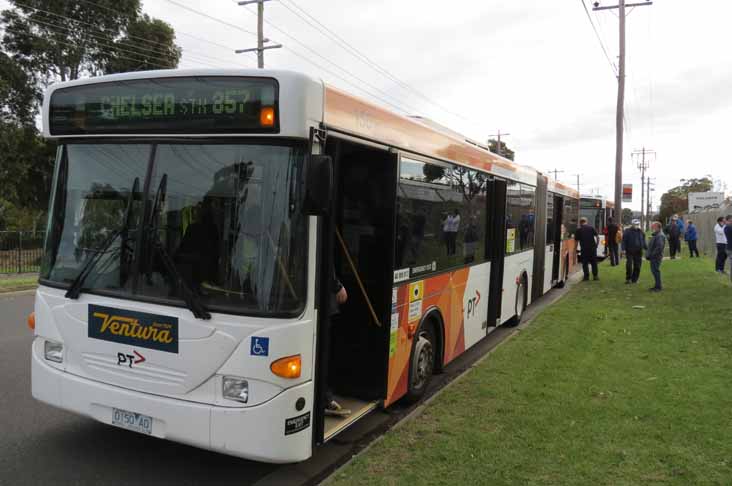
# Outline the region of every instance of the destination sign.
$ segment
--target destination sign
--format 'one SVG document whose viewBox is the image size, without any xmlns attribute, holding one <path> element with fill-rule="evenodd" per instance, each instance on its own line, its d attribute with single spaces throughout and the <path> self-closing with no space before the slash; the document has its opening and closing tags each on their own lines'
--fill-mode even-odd
<svg viewBox="0 0 732 486">
<path fill-rule="evenodd" d="M 98 83 L 59 89 L 53 93 L 50 101 L 49 128 L 51 135 L 146 134 L 278 133 L 278 116 L 278 86 L 275 79 L 265 78 L 208 76 L 210 77 L 172 77 Z"/>
</svg>

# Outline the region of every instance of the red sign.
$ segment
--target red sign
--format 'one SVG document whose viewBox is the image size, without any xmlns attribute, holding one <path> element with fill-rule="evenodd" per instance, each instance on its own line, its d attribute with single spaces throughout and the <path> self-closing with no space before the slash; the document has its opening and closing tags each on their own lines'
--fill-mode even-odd
<svg viewBox="0 0 732 486">
<path fill-rule="evenodd" d="M 633 194 L 632 184 L 624 184 L 622 190 L 622 198 L 623 202 L 632 202 L 632 192 Z"/>
</svg>

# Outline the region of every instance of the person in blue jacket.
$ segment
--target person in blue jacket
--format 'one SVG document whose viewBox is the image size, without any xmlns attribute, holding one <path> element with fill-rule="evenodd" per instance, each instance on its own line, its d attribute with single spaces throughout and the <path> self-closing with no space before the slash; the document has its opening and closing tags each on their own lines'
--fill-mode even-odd
<svg viewBox="0 0 732 486">
<path fill-rule="evenodd" d="M 679 227 L 679 232 L 680 234 L 684 234 L 685 231 L 684 226 L 684 222 L 682 217 L 678 217 L 677 221 L 678 229 Z"/>
<path fill-rule="evenodd" d="M 690 257 L 699 257 L 699 252 L 697 248 L 697 239 L 698 239 L 696 226 L 694 224 L 690 219 L 687 223 L 687 227 L 685 235 L 685 239 L 688 245 L 690 253 Z"/>
</svg>

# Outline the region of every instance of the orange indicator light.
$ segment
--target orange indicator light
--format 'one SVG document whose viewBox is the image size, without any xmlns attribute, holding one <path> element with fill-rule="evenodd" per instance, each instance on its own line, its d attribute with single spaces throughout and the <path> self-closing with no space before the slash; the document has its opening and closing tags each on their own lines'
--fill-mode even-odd
<svg viewBox="0 0 732 486">
<path fill-rule="evenodd" d="M 28 316 L 27 320 L 27 324 L 28 326 L 31 330 L 35 330 L 35 312 L 31 312 Z"/>
<path fill-rule="evenodd" d="M 273 127 L 275 124 L 275 116 L 274 107 L 262 107 L 260 111 L 260 122 L 261 126 L 268 127 Z"/>
<path fill-rule="evenodd" d="M 289 379 L 299 378 L 301 375 L 301 356 L 299 355 L 290 356 L 279 359 L 273 362 L 270 367 L 273 373 L 278 376 Z"/>
</svg>

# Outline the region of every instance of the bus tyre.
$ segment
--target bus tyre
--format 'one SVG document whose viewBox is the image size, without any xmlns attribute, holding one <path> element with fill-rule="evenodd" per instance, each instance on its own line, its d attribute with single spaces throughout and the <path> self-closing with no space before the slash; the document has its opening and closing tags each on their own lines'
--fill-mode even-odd
<svg viewBox="0 0 732 486">
<path fill-rule="evenodd" d="M 520 278 L 516 294 L 515 309 L 515 316 L 507 322 L 508 327 L 514 327 L 520 324 L 525 310 L 527 306 L 527 283 L 526 276 L 525 274 Z"/>
<path fill-rule="evenodd" d="M 405 401 L 410 402 L 415 402 L 423 397 L 430 381 L 435 365 L 435 360 L 436 340 L 434 332 L 434 328 L 430 322 L 426 322 L 421 328 L 417 336 L 410 361 L 408 391 L 405 397 Z"/>
</svg>

